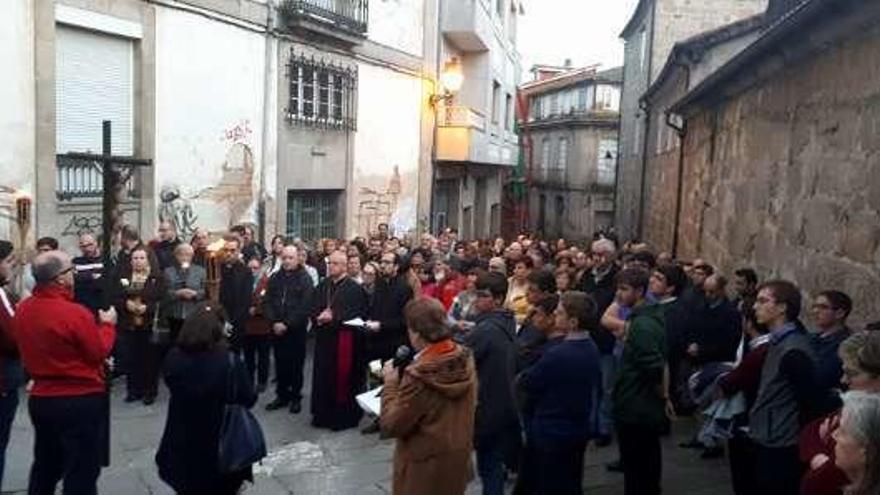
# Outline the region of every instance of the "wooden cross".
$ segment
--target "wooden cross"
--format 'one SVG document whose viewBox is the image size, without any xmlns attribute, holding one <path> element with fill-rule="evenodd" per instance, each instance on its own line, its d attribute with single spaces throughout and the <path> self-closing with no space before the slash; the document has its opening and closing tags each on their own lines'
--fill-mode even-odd
<svg viewBox="0 0 880 495">
<path fill-rule="evenodd" d="M 101 164 L 103 183 L 102 216 L 102 255 L 104 259 L 105 267 L 110 267 L 110 258 L 113 240 L 122 228 L 122 212 L 120 207 L 125 190 L 125 184 L 132 173 L 134 167 L 151 166 L 153 160 L 135 158 L 131 156 L 113 156 L 111 148 L 111 121 L 105 120 L 102 127 L 102 151 L 100 155 L 88 153 L 69 152 L 65 155 L 71 158 L 92 161 Z M 128 170 L 124 171 L 117 167 L 119 165 L 125 166 Z M 124 173 L 128 174 L 123 178 Z"/>
</svg>

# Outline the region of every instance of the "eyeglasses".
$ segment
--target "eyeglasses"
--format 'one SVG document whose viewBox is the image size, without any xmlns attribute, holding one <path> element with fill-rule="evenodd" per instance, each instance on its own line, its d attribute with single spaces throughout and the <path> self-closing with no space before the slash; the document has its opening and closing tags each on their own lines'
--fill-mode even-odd
<svg viewBox="0 0 880 495">
<path fill-rule="evenodd" d="M 478 297 L 484 297 L 488 298 L 493 296 L 492 295 L 491 291 L 487 290 L 476 290 L 474 294 Z"/>
<path fill-rule="evenodd" d="M 395 261 L 391 260 L 386 260 L 382 259 L 384 260 L 380 260 L 380 264 L 385 265 L 393 265 Z"/>
<path fill-rule="evenodd" d="M 55 278 L 59 278 L 62 276 L 75 270 L 75 266 L 71 265 L 58 273 Z"/>
</svg>

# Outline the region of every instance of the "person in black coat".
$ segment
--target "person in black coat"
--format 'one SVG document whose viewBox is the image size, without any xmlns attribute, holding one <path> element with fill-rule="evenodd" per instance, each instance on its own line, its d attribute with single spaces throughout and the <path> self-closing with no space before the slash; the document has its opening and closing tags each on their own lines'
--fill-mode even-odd
<svg viewBox="0 0 880 495">
<path fill-rule="evenodd" d="M 408 342 L 403 312 L 405 306 L 413 296 L 412 290 L 403 277 L 399 275 L 400 264 L 400 258 L 396 252 L 386 252 L 381 256 L 380 265 L 380 276 L 376 283 L 369 315 L 370 319 L 366 322 L 367 338 L 367 361 L 378 359 L 385 360 L 393 358 L 398 347 Z"/>
<path fill-rule="evenodd" d="M 616 340 L 613 333 L 603 325 L 597 325 L 591 328 L 590 333 L 599 350 L 602 375 L 601 387 L 596 390 L 597 396 L 593 402 L 594 409 L 592 416 L 597 419 L 595 427 L 599 437 L 596 444 L 603 446 L 610 444 L 614 424 L 611 411 L 611 393 L 615 379 L 616 364 L 614 354 Z M 584 274 L 578 290 L 591 296 L 596 303 L 598 314 L 603 315 L 609 306 L 614 302 L 616 291 L 615 279 L 619 270 L 615 262 L 615 245 L 613 241 L 604 238 L 593 242 L 591 247 L 594 266 L 592 271 Z"/>
<path fill-rule="evenodd" d="M 241 259 L 241 239 L 235 235 L 229 235 L 224 238 L 224 252 L 225 258 L 221 268 L 221 277 L 219 295 L 219 300 L 225 311 L 232 328 L 232 334 L 229 338 L 230 349 L 237 352 L 241 348 L 242 340 L 245 330 L 245 324 L 248 317 L 252 294 L 252 275 L 250 271 Z"/>
<path fill-rule="evenodd" d="M 201 495 L 205 494 L 228 495 L 236 494 L 245 480 L 253 480 L 250 466 L 235 473 L 223 474 L 218 469 L 218 450 L 224 407 L 226 403 L 240 404 L 250 408 L 255 404 L 257 397 L 245 366 L 237 355 L 230 356 L 225 344 L 223 329 L 224 323 L 221 309 L 208 303 L 189 316 L 184 324 L 176 347 L 168 354 L 163 375 L 170 392 L 170 398 L 164 431 L 155 459 L 159 469 L 159 477 L 181 495 Z"/>
<path fill-rule="evenodd" d="M 172 266 L 174 262 L 174 250 L 181 242 L 178 237 L 174 223 L 167 221 L 163 221 L 159 223 L 158 232 L 158 238 L 150 242 L 149 245 L 155 255 L 159 265 L 160 269 L 164 271 L 168 267 Z"/>
<path fill-rule="evenodd" d="M 315 322 L 315 347 L 311 403 L 312 425 L 319 428 L 328 428 L 335 431 L 356 427 L 363 413 L 356 401 L 356 395 L 363 392 L 366 380 L 363 330 L 343 323 L 355 318 L 366 318 L 368 313 L 368 297 L 362 287 L 346 275 L 347 257 L 343 251 L 335 251 L 328 258 L 328 276 L 317 287 L 312 308 L 312 316 Z"/>
<path fill-rule="evenodd" d="M 297 247 L 293 246 L 285 246 L 281 252 L 281 269 L 270 277 L 266 293 L 264 307 L 264 312 L 271 325 L 275 339 L 273 344 L 277 382 L 276 398 L 266 406 L 266 410 L 274 410 L 289 406 L 292 413 L 299 413 L 301 409 L 301 391 L 303 383 L 303 370 L 306 348 L 306 336 L 314 291 L 312 280 L 304 268 Z"/>
<path fill-rule="evenodd" d="M 703 289 L 705 294 L 706 306 L 698 320 L 699 324 L 695 328 L 696 333 L 688 344 L 686 352 L 691 360 L 698 364 L 703 364 L 715 362 L 732 362 L 736 360 L 737 348 L 742 336 L 741 327 L 741 315 L 734 305 L 727 297 L 725 292 L 728 281 L 722 276 L 716 274 L 711 276 L 704 282 Z"/>
<path fill-rule="evenodd" d="M 465 338 L 465 344 L 472 349 L 478 373 L 478 401 L 475 419 L 474 442 L 477 455 L 477 469 L 483 485 L 483 493 L 487 495 L 504 494 L 505 461 L 518 452 L 521 441 L 513 383 L 517 358 L 516 325 L 513 313 L 503 308 L 508 288 L 507 280 L 502 274 L 491 272 L 480 275 L 476 284 L 476 307 L 479 314 L 474 328 Z"/>
<path fill-rule="evenodd" d="M 99 309 L 107 309 L 110 296 L 107 290 L 108 286 L 106 277 L 110 272 L 109 267 L 105 267 L 102 254 L 94 235 L 86 233 L 81 235 L 78 240 L 81 256 L 76 257 L 71 260 L 75 268 L 74 298 L 76 302 L 86 307 L 96 316 Z"/>
</svg>

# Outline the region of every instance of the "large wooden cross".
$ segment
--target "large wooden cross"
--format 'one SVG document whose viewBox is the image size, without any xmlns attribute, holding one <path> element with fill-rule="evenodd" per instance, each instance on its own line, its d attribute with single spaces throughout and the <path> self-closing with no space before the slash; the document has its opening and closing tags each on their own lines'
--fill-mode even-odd
<svg viewBox="0 0 880 495">
<path fill-rule="evenodd" d="M 106 267 L 110 266 L 113 239 L 118 235 L 122 227 L 122 213 L 120 205 L 124 200 L 125 185 L 135 167 L 152 166 L 152 159 L 141 159 L 130 156 L 112 156 L 111 139 L 111 121 L 104 120 L 102 128 L 102 151 L 100 155 L 88 153 L 72 152 L 65 154 L 71 158 L 96 162 L 101 165 L 103 184 L 102 211 L 102 254 Z M 117 166 L 124 166 L 125 170 Z"/>
</svg>

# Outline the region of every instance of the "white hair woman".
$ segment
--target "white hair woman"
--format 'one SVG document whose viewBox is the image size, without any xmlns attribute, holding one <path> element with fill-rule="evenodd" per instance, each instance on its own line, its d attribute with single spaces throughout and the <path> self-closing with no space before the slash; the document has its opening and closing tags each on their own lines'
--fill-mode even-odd
<svg viewBox="0 0 880 495">
<path fill-rule="evenodd" d="M 845 393 L 843 398 L 844 404 L 839 428 L 834 432 L 835 445 L 835 463 L 845 473 L 852 483 L 845 490 L 845 495 L 873 495 L 880 494 L 880 395 L 857 391 Z"/>
</svg>

